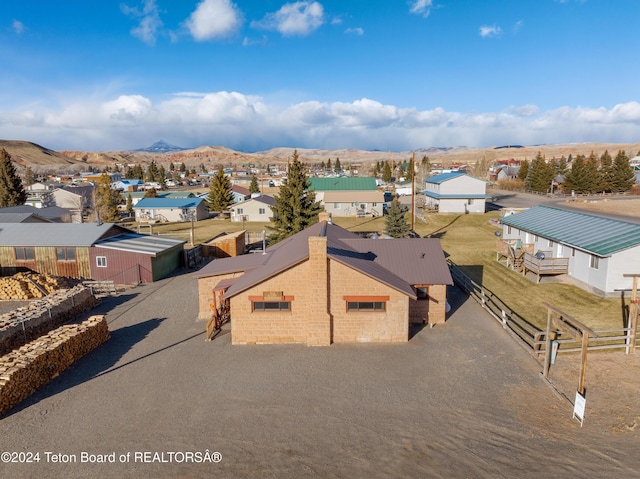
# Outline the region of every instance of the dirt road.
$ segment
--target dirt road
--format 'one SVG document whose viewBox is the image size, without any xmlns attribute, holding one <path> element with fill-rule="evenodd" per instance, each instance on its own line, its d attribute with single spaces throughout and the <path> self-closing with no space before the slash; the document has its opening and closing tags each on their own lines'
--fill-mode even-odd
<svg viewBox="0 0 640 479">
<path fill-rule="evenodd" d="M 140 287 L 131 293 L 102 303 L 98 310 L 106 313 L 113 337 L 0 420 L 0 451 L 39 453 L 38 463 L 0 463 L 0 477 L 22 478 L 129 477 L 304 478 L 308 477 L 373 478 L 383 477 L 482 478 L 565 478 L 640 477 L 637 389 L 613 395 L 614 369 L 606 375 L 607 361 L 589 359 L 587 417 L 583 428 L 572 417 L 570 406 L 540 378 L 540 365 L 479 307 L 455 288 L 449 298 L 454 310 L 447 324 L 418 332 L 408 343 L 396 345 L 354 344 L 315 348 L 298 345 L 268 346 L 231 346 L 229 334 L 223 334 L 211 342 L 204 342 L 204 324 L 197 321 L 196 280 L 185 274 Z M 559 358 L 552 375 L 560 383 L 566 380 L 569 397 L 574 392 L 570 361 Z M 620 355 L 618 360 L 625 376 L 638 380 L 638 360 Z M 189 453 L 209 453 L 220 452 L 220 462 L 191 462 Z M 80 462 L 84 459 L 116 460 L 112 463 Z"/>
</svg>

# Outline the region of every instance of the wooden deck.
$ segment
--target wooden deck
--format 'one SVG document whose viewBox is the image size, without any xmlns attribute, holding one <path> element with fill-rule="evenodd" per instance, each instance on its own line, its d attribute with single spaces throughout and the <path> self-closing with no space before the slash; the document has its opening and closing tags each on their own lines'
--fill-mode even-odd
<svg viewBox="0 0 640 479">
<path fill-rule="evenodd" d="M 529 253 L 524 253 L 522 268 L 523 275 L 530 271 L 536 274 L 536 283 L 539 283 L 541 275 L 547 275 L 568 274 L 569 257 L 558 257 L 557 258 L 547 257 L 540 259 L 534 255 Z"/>
</svg>

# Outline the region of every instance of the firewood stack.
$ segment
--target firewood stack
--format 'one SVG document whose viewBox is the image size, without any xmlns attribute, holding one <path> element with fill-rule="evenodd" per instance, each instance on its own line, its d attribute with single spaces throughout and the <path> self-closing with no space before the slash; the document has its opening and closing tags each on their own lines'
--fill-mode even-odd
<svg viewBox="0 0 640 479">
<path fill-rule="evenodd" d="M 27 273 L 20 272 L 10 277 L 4 277 L 0 278 L 0 300 L 28 300 L 36 298 L 41 298 L 46 295 L 61 289 L 67 289 L 72 287 L 78 282 L 68 278 L 56 277 L 47 274 Z"/>
<path fill-rule="evenodd" d="M 105 316 L 101 315 L 91 317 L 79 324 L 70 324 L 62 326 L 32 341 L 4 356 L 0 357 L 0 414 L 3 414 L 62 372 L 77 360 L 103 343 L 110 337 Z"/>
</svg>

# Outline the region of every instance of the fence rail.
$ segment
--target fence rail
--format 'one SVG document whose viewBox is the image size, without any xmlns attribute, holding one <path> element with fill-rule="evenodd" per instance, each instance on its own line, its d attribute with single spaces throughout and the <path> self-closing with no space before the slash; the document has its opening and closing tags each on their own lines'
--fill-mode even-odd
<svg viewBox="0 0 640 479">
<path fill-rule="evenodd" d="M 459 266 L 450 260 L 448 262 L 454 283 L 475 300 L 495 319 L 527 350 L 537 359 L 541 360 L 544 356 L 546 345 L 546 332 L 531 324 L 508 307 L 498 296 L 475 282 L 461 270 Z M 588 350 L 619 349 L 625 349 L 628 354 L 630 350 L 632 328 L 628 327 L 619 328 L 594 330 L 597 334 L 597 338 L 590 338 Z M 577 352 L 581 350 L 580 343 L 572 338 L 562 337 L 563 332 L 554 330 L 553 335 L 560 345 L 558 353 Z"/>
</svg>

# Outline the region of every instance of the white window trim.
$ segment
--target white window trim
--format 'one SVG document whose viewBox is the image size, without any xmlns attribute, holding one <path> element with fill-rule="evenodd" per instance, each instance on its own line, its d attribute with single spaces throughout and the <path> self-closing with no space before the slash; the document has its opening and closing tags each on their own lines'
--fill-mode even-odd
<svg viewBox="0 0 640 479">
<path fill-rule="evenodd" d="M 106 268 L 107 266 L 107 257 L 105 256 L 96 256 L 96 266 L 100 268 Z"/>
</svg>

